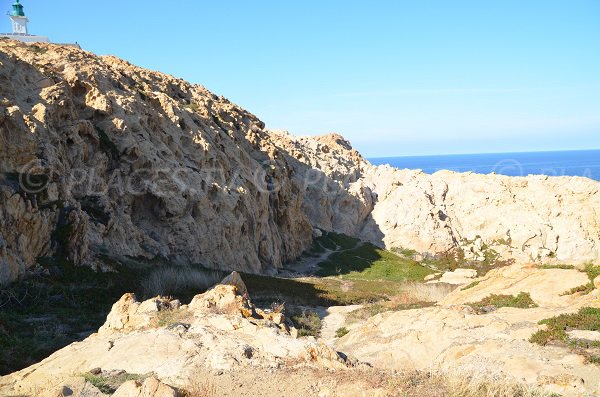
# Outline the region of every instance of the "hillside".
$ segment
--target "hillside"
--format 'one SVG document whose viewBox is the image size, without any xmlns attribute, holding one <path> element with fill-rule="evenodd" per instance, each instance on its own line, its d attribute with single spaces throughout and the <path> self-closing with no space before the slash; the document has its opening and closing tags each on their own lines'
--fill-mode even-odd
<svg viewBox="0 0 600 397">
<path fill-rule="evenodd" d="M 143 69 L 111 56 L 97 56 L 77 48 L 0 40 L 0 337 L 0 394 L 33 396 L 158 397 L 223 395 L 390 396 L 544 396 L 553 393 L 569 396 L 599 394 L 600 323 L 600 183 L 583 177 L 512 177 L 443 171 L 432 174 L 372 165 L 341 136 L 295 137 L 285 132 L 268 130 L 257 117 L 200 86 L 160 73 Z"/>
<path fill-rule="evenodd" d="M 77 264 L 106 267 L 103 257 L 163 258 L 183 264 L 197 264 L 220 269 L 267 273 L 298 257 L 311 243 L 314 228 L 347 233 L 389 248 L 411 249 L 426 255 L 450 255 L 483 261 L 489 255 L 515 260 L 597 261 L 600 256 L 599 183 L 584 178 L 510 177 L 439 172 L 431 176 L 415 171 L 370 166 L 340 135 L 299 139 L 284 133 L 267 131 L 260 119 L 206 89 L 158 72 L 148 71 L 111 56 L 100 57 L 76 48 L 44 44 L 30 46 L 3 39 L 0 43 L 0 142 L 1 256 L 0 281 L 12 280 L 43 258 L 60 255 Z"/>
</svg>

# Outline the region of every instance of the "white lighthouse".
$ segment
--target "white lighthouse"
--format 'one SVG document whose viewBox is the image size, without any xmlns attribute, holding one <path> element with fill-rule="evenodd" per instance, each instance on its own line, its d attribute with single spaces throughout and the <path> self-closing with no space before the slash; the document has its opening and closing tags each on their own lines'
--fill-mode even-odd
<svg viewBox="0 0 600 397">
<path fill-rule="evenodd" d="M 24 13 L 24 8 L 20 1 L 21 0 L 15 0 L 15 2 L 12 6 L 12 10 L 8 14 L 9 17 L 12 23 L 12 33 L 0 34 L 0 37 L 5 37 L 26 42 L 49 42 L 48 37 L 42 36 L 30 35 L 28 29 L 28 24 L 29 20 Z"/>
</svg>

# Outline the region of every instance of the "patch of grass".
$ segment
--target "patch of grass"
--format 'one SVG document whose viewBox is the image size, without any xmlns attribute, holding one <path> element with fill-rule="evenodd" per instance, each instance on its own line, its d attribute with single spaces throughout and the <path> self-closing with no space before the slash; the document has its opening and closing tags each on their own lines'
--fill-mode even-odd
<svg viewBox="0 0 600 397">
<path fill-rule="evenodd" d="M 388 299 L 397 294 L 401 283 L 390 281 L 372 281 L 366 280 L 346 281 L 335 278 L 313 278 L 291 279 L 243 273 L 242 277 L 254 302 L 260 304 L 268 305 L 274 301 L 283 302 L 290 304 L 309 306 L 334 306 L 369 303 Z"/>
<path fill-rule="evenodd" d="M 482 250 L 485 259 L 483 261 L 467 260 L 464 249 L 460 248 L 456 248 L 447 252 L 442 252 L 424 259 L 421 263 L 437 272 L 453 271 L 459 268 L 464 268 L 473 269 L 477 271 L 478 276 L 484 276 L 489 270 L 510 265 L 515 261 L 511 259 L 503 261 L 497 251 L 484 244 Z M 473 242 L 465 239 L 464 243 L 468 244 Z"/>
<path fill-rule="evenodd" d="M 201 111 L 202 107 L 199 104 L 195 102 L 191 102 L 190 104 L 185 106 L 186 109 L 193 113 L 197 113 Z"/>
<path fill-rule="evenodd" d="M 312 246 L 303 254 L 314 257 L 318 257 L 328 251 L 344 250 L 351 249 L 357 246 L 360 240 L 345 235 L 332 232 L 322 232 L 322 235 L 314 240 Z"/>
<path fill-rule="evenodd" d="M 541 265 L 536 266 L 540 269 L 557 269 L 568 270 L 576 268 L 572 265 L 562 264 L 544 264 L 542 265 Z"/>
<path fill-rule="evenodd" d="M 595 288 L 594 281 L 596 277 L 600 276 L 600 266 L 596 266 L 591 263 L 586 263 L 583 272 L 587 274 L 589 279 L 588 283 L 571 289 L 563 293 L 562 295 L 571 295 L 577 293 L 581 293 L 584 295 L 591 293 Z"/>
<path fill-rule="evenodd" d="M 177 267 L 167 262 L 145 261 L 132 258 L 122 258 L 117 260 L 101 254 L 100 259 L 113 268 L 116 272 L 98 273 L 87 267 L 76 266 L 62 256 L 38 259 L 38 264 L 45 272 L 19 280 L 0 289 L 0 375 L 4 375 L 26 367 L 40 361 L 55 351 L 96 331 L 104 322 L 112 306 L 124 293 L 133 292 L 138 296 L 144 296 L 143 281 L 154 267 Z M 173 295 L 182 298 L 174 289 Z M 168 326 L 169 319 L 165 318 L 163 322 Z M 205 292 L 198 289 L 196 293 Z"/>
<path fill-rule="evenodd" d="M 169 309 L 170 310 L 161 310 L 157 313 L 156 320 L 156 326 L 160 328 L 164 327 L 168 327 L 172 325 L 179 324 L 189 321 L 189 317 L 187 311 L 182 309 L 177 309 L 173 310 Z"/>
<path fill-rule="evenodd" d="M 47 48 L 43 48 L 36 45 L 28 45 L 28 50 L 36 54 L 41 54 L 39 55 L 45 54 L 48 50 Z"/>
<path fill-rule="evenodd" d="M 318 336 L 322 327 L 322 322 L 319 316 L 316 312 L 305 309 L 294 308 L 288 311 L 288 317 L 294 326 L 298 331 L 298 336 Z"/>
<path fill-rule="evenodd" d="M 334 243 L 337 247 L 343 250 L 346 250 L 354 248 L 359 244 L 360 240 L 346 235 L 332 232 L 330 232 L 323 235 L 322 239 L 327 239 Z"/>
<path fill-rule="evenodd" d="M 586 295 L 593 291 L 595 289 L 594 288 L 593 284 L 588 283 L 586 284 L 572 288 L 569 290 L 561 294 L 561 296 L 570 295 L 572 295 L 576 293 L 582 293 L 582 295 Z"/>
<path fill-rule="evenodd" d="M 191 299 L 199 293 L 206 290 L 214 285 L 224 278 L 225 274 L 219 271 L 209 271 L 202 269 L 196 269 L 189 266 L 182 266 L 180 267 L 157 267 L 141 280 L 141 286 L 144 292 L 143 296 L 146 298 L 157 296 L 176 296 L 183 299 Z"/>
<path fill-rule="evenodd" d="M 434 304 L 430 302 L 425 302 L 405 303 L 395 304 L 392 302 L 379 302 L 381 303 L 368 304 L 349 313 L 346 320 L 351 323 L 356 322 L 364 321 L 378 314 L 392 311 L 396 311 L 416 309 L 432 306 Z"/>
<path fill-rule="evenodd" d="M 462 290 L 466 290 L 474 287 L 480 284 L 482 280 L 477 280 L 479 281 L 475 281 L 462 288 Z"/>
<path fill-rule="evenodd" d="M 600 308 L 583 307 L 576 314 L 564 314 L 551 318 L 540 321 L 539 324 L 543 324 L 547 325 L 547 329 L 538 331 L 531 336 L 530 342 L 545 345 L 553 341 L 562 342 L 569 342 L 567 331 L 572 330 L 581 330 L 600 331 Z"/>
<path fill-rule="evenodd" d="M 517 296 L 507 295 L 497 295 L 493 294 L 477 302 L 466 304 L 471 307 L 479 314 L 484 314 L 502 307 L 525 308 L 532 308 L 537 306 L 531 298 L 530 293 L 521 292 Z"/>
<path fill-rule="evenodd" d="M 349 330 L 345 327 L 341 327 L 337 329 L 335 335 L 338 338 L 340 338 L 344 336 L 349 333 Z"/>
<path fill-rule="evenodd" d="M 181 391 L 182 397 L 212 397 L 217 396 L 217 388 L 211 380 L 204 377 L 194 376 L 189 382 L 185 389 Z"/>
<path fill-rule="evenodd" d="M 414 259 L 418 253 L 416 250 L 409 249 L 398 247 L 394 248 L 390 250 L 403 257 L 411 259 Z"/>
<path fill-rule="evenodd" d="M 321 269 L 315 274 L 322 277 L 331 276 L 339 276 L 343 279 L 352 280 L 377 280 L 400 281 L 422 281 L 424 277 L 431 273 L 431 270 L 410 259 L 404 258 L 368 243 L 365 243 L 354 248 L 334 253 L 324 262 L 320 264 Z"/>
</svg>

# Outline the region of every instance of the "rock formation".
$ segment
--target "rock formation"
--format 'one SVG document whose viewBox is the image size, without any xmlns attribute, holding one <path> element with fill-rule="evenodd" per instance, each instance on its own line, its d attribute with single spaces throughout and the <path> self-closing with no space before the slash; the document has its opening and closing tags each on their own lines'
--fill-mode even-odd
<svg viewBox="0 0 600 397">
<path fill-rule="evenodd" d="M 209 267 L 239 269 L 254 272 L 264 272 L 298 256 L 311 242 L 312 228 L 302 210 L 303 193 L 290 177 L 290 168 L 280 151 L 270 141 L 260 120 L 221 97 L 217 97 L 206 90 L 167 75 L 142 69 L 114 57 L 98 57 L 77 48 L 43 44 L 28 45 L 4 39 L 0 44 L 0 251 L 0 282 L 13 279 L 35 264 L 38 258 L 59 252 L 77 264 L 93 263 L 98 253 L 149 258 L 162 257 L 178 263 L 201 263 Z"/>
<path fill-rule="evenodd" d="M 430 175 L 417 170 L 401 170 L 388 166 L 373 166 L 356 152 L 345 139 L 335 134 L 313 138 L 294 137 L 284 132 L 271 131 L 271 139 L 288 154 L 288 161 L 294 168 L 298 183 L 305 185 L 307 194 L 303 207 L 313 225 L 317 227 L 353 235 L 390 249 L 401 248 L 411 249 L 426 255 L 454 255 L 466 260 L 483 261 L 492 259 L 509 260 L 525 263 L 533 261 L 556 262 L 600 262 L 600 182 L 578 177 L 558 177 L 538 176 L 514 177 L 440 171 Z"/>
<path fill-rule="evenodd" d="M 509 376 L 566 396 L 597 395 L 600 391 L 600 365 L 586 362 L 584 355 L 570 351 L 567 347 L 553 346 L 540 346 L 529 341 L 530 337 L 537 331 L 545 327 L 537 322 L 566 313 L 575 313 L 582 307 L 600 307 L 600 290 L 594 290 L 586 295 L 580 293 L 564 294 L 571 289 L 589 283 L 588 275 L 575 269 L 544 269 L 529 265 L 513 265 L 493 270 L 478 280 L 478 284 L 456 289 L 434 307 L 383 313 L 370 318 L 365 324 L 352 330 L 336 342 L 336 348 L 345 352 L 351 352 L 357 359 L 388 370 L 441 368 L 447 370 L 463 370 L 470 373 Z M 485 314 L 478 314 L 467 304 L 477 302 L 493 294 L 517 295 L 523 292 L 530 294 L 537 307 L 531 308 L 503 307 Z"/>
<path fill-rule="evenodd" d="M 357 236 L 388 248 L 413 249 L 424 255 L 452 255 L 466 260 L 569 261 L 600 261 L 600 183 L 583 178 L 533 176 L 516 178 L 494 175 L 461 174 L 444 171 L 429 175 L 416 171 L 372 166 L 338 134 L 305 139 L 267 130 L 254 115 L 196 85 L 156 72 L 148 71 L 111 56 L 99 57 L 80 49 L 49 44 L 28 45 L 4 39 L 0 43 L 0 267 L 0 283 L 16 279 L 41 258 L 58 255 L 76 263 L 103 267 L 102 257 L 164 258 L 170 262 L 258 273 L 272 272 L 300 255 L 308 247 L 317 228 Z"/>
<path fill-rule="evenodd" d="M 113 395 L 123 397 L 165 397 L 171 394 L 154 394 L 143 390 L 171 389 L 160 382 L 185 390 L 198 373 L 221 374 L 225 372 L 241 372 L 245 370 L 260 372 L 287 366 L 311 366 L 320 368 L 341 369 L 352 367 L 353 363 L 330 347 L 312 339 L 297 339 L 293 328 L 288 327 L 283 314 L 263 311 L 254 307 L 245 295 L 240 294 L 245 288 L 237 276 L 237 285 L 219 284 L 205 293 L 195 297 L 189 305 L 181 305 L 178 301 L 159 297 L 138 303 L 132 294 L 126 294 L 114 305 L 105 323 L 97 333 L 80 342 L 74 343 L 60 350 L 41 362 L 26 369 L 0 378 L 0 395 L 30 395 L 40 391 L 51 393 L 68 388 L 82 391 L 86 386 L 78 375 L 88 373 L 123 371 L 129 374 L 154 374 L 160 381 L 150 378 L 144 382 L 126 382 Z M 67 394 L 81 396 L 86 394 Z"/>
</svg>

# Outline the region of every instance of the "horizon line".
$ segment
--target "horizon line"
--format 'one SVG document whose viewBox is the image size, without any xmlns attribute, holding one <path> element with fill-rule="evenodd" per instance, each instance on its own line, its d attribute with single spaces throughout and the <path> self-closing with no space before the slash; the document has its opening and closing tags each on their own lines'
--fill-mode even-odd
<svg viewBox="0 0 600 397">
<path fill-rule="evenodd" d="M 412 157 L 435 157 L 452 156 L 475 155 L 507 154 L 517 154 L 540 153 L 548 153 L 571 152 L 594 151 L 600 151 L 600 148 L 595 148 L 593 149 L 572 149 L 560 150 L 556 149 L 548 150 L 535 150 L 513 151 L 484 152 L 453 153 L 439 154 L 419 154 L 403 155 L 381 156 L 365 156 L 366 159 L 385 159 L 389 158 Z"/>
</svg>

